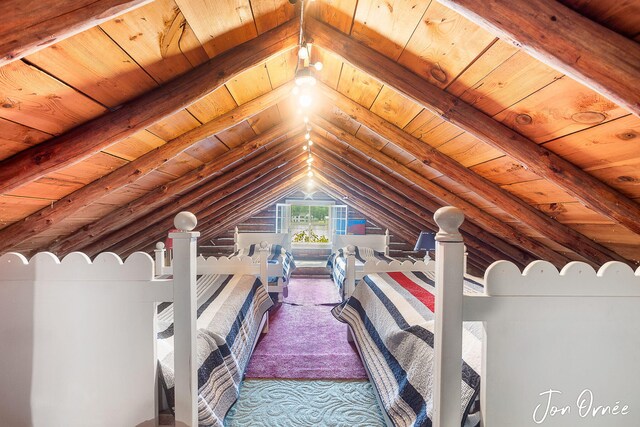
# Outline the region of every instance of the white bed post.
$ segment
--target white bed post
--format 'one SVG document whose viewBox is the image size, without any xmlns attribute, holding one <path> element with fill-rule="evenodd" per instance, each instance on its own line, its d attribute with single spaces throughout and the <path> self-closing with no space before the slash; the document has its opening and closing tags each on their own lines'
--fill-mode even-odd
<svg viewBox="0 0 640 427">
<path fill-rule="evenodd" d="M 387 228 L 385 231 L 385 256 L 389 256 L 390 237 L 389 231 Z"/>
<path fill-rule="evenodd" d="M 466 274 L 468 273 L 468 253 L 466 245 L 464 245 L 464 256 L 463 269 L 463 273 Z"/>
<path fill-rule="evenodd" d="M 437 209 L 434 218 L 440 229 L 436 235 L 436 264 L 435 339 L 434 348 L 435 352 L 434 387 L 433 393 L 434 399 L 433 421 L 435 427 L 459 427 L 461 420 L 461 393 L 462 327 L 462 315 L 464 268 L 464 247 L 462 237 L 458 229 L 464 220 L 464 215 L 460 209 L 449 206 Z"/>
<path fill-rule="evenodd" d="M 268 292 L 268 260 L 269 250 L 267 241 L 262 241 L 259 245 L 259 250 L 258 248 L 260 263 L 260 279 L 266 291 Z"/>
<path fill-rule="evenodd" d="M 239 250 L 238 239 L 239 231 L 237 225 L 234 230 L 234 253 L 238 251 Z"/>
<path fill-rule="evenodd" d="M 345 299 L 349 297 L 353 292 L 355 288 L 356 273 L 355 258 L 355 246 L 349 245 L 345 248 L 346 266 L 346 273 L 345 282 L 343 288 L 343 295 Z"/>
<path fill-rule="evenodd" d="M 155 257 L 155 276 L 162 276 L 164 273 L 166 254 L 165 244 L 162 242 L 158 242 L 154 251 Z"/>
<path fill-rule="evenodd" d="M 198 399 L 196 329 L 196 314 L 197 310 L 196 287 L 196 245 L 199 232 L 192 232 L 197 223 L 196 217 L 188 212 L 181 212 L 174 218 L 174 225 L 180 231 L 170 233 L 169 237 L 173 239 L 174 257 L 177 261 L 173 263 L 174 290 L 174 349 L 175 393 L 175 427 L 196 427 L 198 423 L 198 416 L 197 403 Z"/>
</svg>

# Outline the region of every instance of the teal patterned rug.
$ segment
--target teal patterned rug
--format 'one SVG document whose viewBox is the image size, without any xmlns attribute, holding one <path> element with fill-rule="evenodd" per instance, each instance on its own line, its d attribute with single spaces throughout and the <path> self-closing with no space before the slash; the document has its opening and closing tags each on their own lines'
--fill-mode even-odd
<svg viewBox="0 0 640 427">
<path fill-rule="evenodd" d="M 313 427 L 329 426 L 333 427 L 344 426 L 381 427 L 385 425 L 371 384 L 366 381 L 292 380 L 251 379 L 243 381 L 239 399 L 229 412 L 225 420 L 225 426 L 230 427 Z"/>
</svg>

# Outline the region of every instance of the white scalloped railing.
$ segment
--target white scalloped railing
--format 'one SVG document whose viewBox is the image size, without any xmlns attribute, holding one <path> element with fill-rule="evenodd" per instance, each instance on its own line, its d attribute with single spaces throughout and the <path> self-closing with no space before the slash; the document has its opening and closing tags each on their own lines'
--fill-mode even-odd
<svg viewBox="0 0 640 427">
<path fill-rule="evenodd" d="M 148 254 L 140 252 L 133 253 L 124 262 L 117 254 L 109 252 L 101 253 L 92 260 L 85 254 L 80 252 L 72 252 L 60 260 L 55 254 L 48 252 L 37 253 L 30 260 L 18 253 L 10 252 L 0 256 L 0 269 L 3 273 L 3 280 L 36 280 L 43 277 L 49 280 L 65 280 L 69 281 L 94 280 L 98 278 L 103 281 L 138 280 L 152 280 L 154 271 L 154 261 Z"/>
<path fill-rule="evenodd" d="M 581 262 L 572 262 L 568 264 L 560 271 L 553 265 L 546 261 L 536 261 L 530 264 L 521 272 L 517 266 L 507 261 L 497 261 L 490 266 L 485 274 L 486 291 L 487 295 L 495 296 L 502 295 L 506 296 L 527 295 L 544 296 L 640 296 L 640 267 L 635 272 L 626 264 L 615 261 L 608 262 L 601 266 L 597 272 L 588 264 Z"/>
</svg>

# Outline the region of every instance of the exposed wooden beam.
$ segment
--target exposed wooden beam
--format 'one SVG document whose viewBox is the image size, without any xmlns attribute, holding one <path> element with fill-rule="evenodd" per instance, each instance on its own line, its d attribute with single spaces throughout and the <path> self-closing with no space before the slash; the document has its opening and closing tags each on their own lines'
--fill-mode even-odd
<svg viewBox="0 0 640 427">
<path fill-rule="evenodd" d="M 621 256 L 549 217 L 488 180 L 478 175 L 436 149 L 423 142 L 376 115 L 366 108 L 334 90 L 320 84 L 318 87 L 331 103 L 357 121 L 386 139 L 390 143 L 415 157 L 420 161 L 439 171 L 451 179 L 468 188 L 488 201 L 498 206 L 504 211 L 541 234 L 566 247 L 590 261 L 600 265 L 611 260 L 629 262 Z"/>
<path fill-rule="evenodd" d="M 429 200 L 406 187 L 402 188 L 395 187 L 398 183 L 388 178 L 375 180 L 345 161 L 340 156 L 321 149 L 316 149 L 316 157 L 318 157 L 318 151 L 322 150 L 319 155 L 322 159 L 321 166 L 330 176 L 339 178 L 343 184 L 350 186 L 358 191 L 368 194 L 371 199 L 379 203 L 387 206 L 390 211 L 402 216 L 402 210 L 411 213 L 405 217 L 405 221 L 416 221 L 433 230 L 437 229 L 433 216 L 434 212 L 441 206 L 434 205 L 433 201 Z M 468 245 L 486 254 L 495 260 L 504 259 L 512 261 L 521 266 L 525 265 L 532 260 L 528 255 L 508 245 L 471 223 L 467 223 L 462 229 Z M 370 164 L 366 172 L 373 172 Z M 390 200 L 391 204 L 386 203 L 386 199 Z"/>
<path fill-rule="evenodd" d="M 527 236 L 500 220 L 487 213 L 481 209 L 454 194 L 380 151 L 337 126 L 319 116 L 314 116 L 312 120 L 315 125 L 314 130 L 320 129 L 325 131 L 330 141 L 332 136 L 345 143 L 357 151 L 389 168 L 437 200 L 443 205 L 451 205 L 462 209 L 469 221 L 475 222 L 486 230 L 542 259 L 548 260 L 558 267 L 562 267 L 570 261 L 567 257 L 554 251 L 536 240 Z"/>
<path fill-rule="evenodd" d="M 44 175 L 78 162 L 190 105 L 220 87 L 235 76 L 297 45 L 298 24 L 297 20 L 291 20 L 214 58 L 207 62 L 155 89 L 127 103 L 116 109 L 79 126 L 62 135 L 58 136 L 22 151 L 0 162 L 0 194 L 7 192 Z"/>
<path fill-rule="evenodd" d="M 136 181 L 174 158 L 197 142 L 231 127 L 277 103 L 289 94 L 289 86 L 285 85 L 279 88 L 238 107 L 177 137 L 163 145 L 143 155 L 108 174 L 82 187 L 53 204 L 31 215 L 0 230 L 0 252 L 9 249 L 14 245 L 38 234 L 68 217 L 71 214 L 80 211 L 108 194 Z M 201 166 L 189 175 L 193 178 L 194 174 L 208 174 L 242 157 L 290 130 L 290 126 L 280 125 L 261 134 L 253 140 L 229 151 L 207 165 Z"/>
<path fill-rule="evenodd" d="M 137 227 L 135 232 L 115 243 L 107 250 L 118 253 L 125 253 L 131 250 L 139 250 L 159 238 L 158 234 L 166 236 L 167 232 L 173 227 L 173 218 L 179 211 L 184 210 L 192 212 L 199 218 L 200 230 L 205 230 L 208 216 L 228 205 L 244 198 L 253 191 L 265 190 L 270 184 L 277 185 L 282 177 L 290 173 L 295 168 L 301 167 L 296 162 L 291 162 L 283 167 L 275 169 L 254 181 L 249 185 L 242 186 L 235 183 L 230 183 L 231 189 L 224 198 L 218 198 L 214 195 L 191 204 L 180 203 L 179 199 L 162 209 L 164 219 L 158 220 L 148 216 L 139 221 L 138 224 L 145 224 L 146 228 Z M 99 251 L 84 251 L 92 254 Z M 211 198 L 215 200 L 212 204 Z M 283 185 L 288 184 L 284 181 Z"/>
<path fill-rule="evenodd" d="M 123 221 L 122 217 L 113 218 L 111 227 L 105 227 L 105 231 L 96 236 L 78 232 L 78 238 L 67 239 L 59 245 L 58 252 L 67 253 L 75 250 L 79 250 L 93 254 L 103 251 L 124 241 L 139 231 L 141 223 L 148 226 L 164 219 L 168 219 L 181 210 L 198 211 L 206 208 L 209 204 L 208 196 L 213 195 L 217 198 L 221 199 L 255 182 L 260 178 L 268 174 L 277 164 L 290 161 L 300 153 L 292 149 L 296 140 L 275 148 L 273 152 L 267 152 L 220 175 L 176 198 L 159 199 L 161 203 L 154 203 L 154 209 L 146 209 L 140 214 L 132 213 L 131 221 Z"/>
<path fill-rule="evenodd" d="M 570 76 L 634 113 L 640 116 L 640 44 L 596 23 L 556 1 L 538 0 L 487 0 L 480 2 L 473 0 L 437 0 L 441 3 L 502 38 L 508 40 L 542 62 Z"/>
<path fill-rule="evenodd" d="M 418 228 L 413 231 L 409 231 L 404 239 L 410 242 L 416 239 L 420 231 L 427 229 L 436 229 L 436 226 L 417 218 L 413 212 L 398 205 L 387 205 L 391 208 L 383 208 L 380 204 L 380 198 L 375 191 L 371 191 L 364 188 L 352 188 L 353 180 L 349 179 L 345 179 L 335 174 L 331 174 L 331 178 L 320 178 L 323 183 L 331 187 L 336 191 L 346 191 L 348 195 L 347 203 L 351 204 L 357 209 L 364 212 L 371 212 L 371 215 L 384 223 L 391 224 L 387 227 L 392 230 L 401 230 L 407 227 L 413 227 L 417 224 L 422 224 L 421 228 Z M 492 251 L 492 249 L 486 247 L 470 236 L 467 242 L 471 250 L 472 255 L 469 260 L 482 270 L 486 269 L 499 255 L 496 251 L 493 255 L 487 255 L 482 252 L 482 249 Z M 398 221 L 401 221 L 400 226 Z"/>
<path fill-rule="evenodd" d="M 87 225 L 50 245 L 48 250 L 59 255 L 80 249 L 93 243 L 97 244 L 97 250 L 101 250 L 113 244 L 108 241 L 119 234 L 125 236 L 132 231 L 128 227 L 134 227 L 137 219 L 148 214 L 155 215 L 163 215 L 167 201 L 182 193 L 180 203 L 189 203 L 199 200 L 235 179 L 239 179 L 247 173 L 289 151 L 303 140 L 302 136 L 283 142 L 278 139 L 273 140 L 274 135 L 267 131 L 250 141 L 224 154 L 220 157 L 190 172 L 175 180 L 160 186 L 139 198 L 119 208 L 93 223 Z M 257 154 L 238 165 L 239 154 L 249 155 L 248 150 L 255 150 Z M 265 153 L 266 147 L 259 148 L 264 141 L 271 141 L 268 145 L 270 149 Z M 277 126 L 278 134 L 282 136 L 283 126 Z"/>
<path fill-rule="evenodd" d="M 405 95 L 420 105 L 456 126 L 517 160 L 533 172 L 557 185 L 595 211 L 613 219 L 635 233 L 640 234 L 640 205 L 581 169 L 545 148 L 535 143 L 445 91 L 430 84 L 417 75 L 390 59 L 329 26 L 309 17 L 305 27 L 307 34 L 313 38 L 315 43 L 333 52 L 355 67 L 365 72 Z"/>
<path fill-rule="evenodd" d="M 3 0 L 0 4 L 0 16 L 2 16 L 2 29 L 0 33 L 0 67 L 102 23 L 151 2 L 153 0 L 60 0 L 52 1 L 30 0 Z"/>
</svg>

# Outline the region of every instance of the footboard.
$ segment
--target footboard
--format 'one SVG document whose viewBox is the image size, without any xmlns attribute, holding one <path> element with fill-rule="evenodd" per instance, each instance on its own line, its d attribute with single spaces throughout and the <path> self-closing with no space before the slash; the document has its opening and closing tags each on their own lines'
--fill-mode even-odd
<svg viewBox="0 0 640 427">
<path fill-rule="evenodd" d="M 0 338 L 3 348 L 0 358 L 0 404 L 1 424 L 9 426 L 36 425 L 83 426 L 90 425 L 155 426 L 157 417 L 156 396 L 157 373 L 155 315 L 156 302 L 173 301 L 173 288 L 170 281 L 154 279 L 153 260 L 147 254 L 135 253 L 124 262 L 114 253 L 102 253 L 92 261 L 82 253 L 71 253 L 61 261 L 52 253 L 41 253 L 28 260 L 18 253 L 8 253 L 0 258 Z"/>
<path fill-rule="evenodd" d="M 459 406 L 449 405 L 460 398 L 460 333 L 462 321 L 482 321 L 484 326 L 481 402 L 482 419 L 485 426 L 640 426 L 640 390 L 634 380 L 640 377 L 640 335 L 637 331 L 640 324 L 640 269 L 635 272 L 627 265 L 619 262 L 608 262 L 597 271 L 585 263 L 572 262 L 559 271 L 550 263 L 540 260 L 531 264 L 522 272 L 510 262 L 500 261 L 492 264 L 485 274 L 485 295 L 462 295 L 461 237 L 455 235 L 462 220 L 461 212 L 450 208 L 435 214 L 439 227 L 436 261 L 437 280 L 436 333 L 441 335 L 436 345 L 440 345 L 436 360 L 437 369 L 435 406 L 438 426 L 459 426 Z"/>
</svg>

